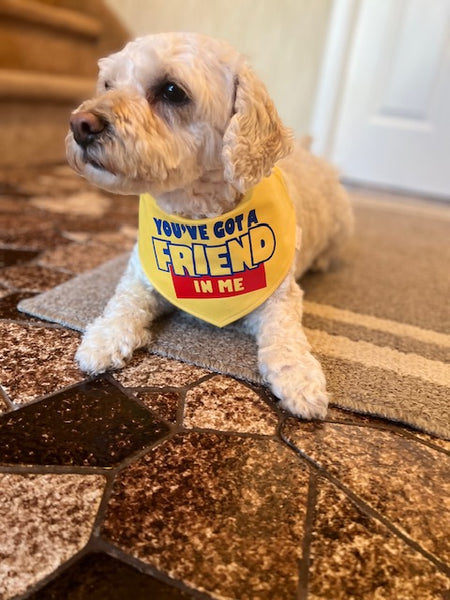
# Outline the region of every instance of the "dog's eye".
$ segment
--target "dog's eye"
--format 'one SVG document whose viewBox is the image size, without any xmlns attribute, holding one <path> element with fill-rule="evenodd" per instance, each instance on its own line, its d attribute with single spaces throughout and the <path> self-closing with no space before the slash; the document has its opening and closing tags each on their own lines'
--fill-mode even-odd
<svg viewBox="0 0 450 600">
<path fill-rule="evenodd" d="M 106 81 L 104 83 L 104 89 L 107 90 L 111 89 L 112 86 L 111 86 L 110 82 Z"/>
<path fill-rule="evenodd" d="M 173 82 L 169 81 L 170 82 L 166 82 L 159 88 L 157 96 L 158 97 L 172 104 L 180 106 L 189 102 L 189 98 L 185 91 L 179 86 Z"/>
</svg>

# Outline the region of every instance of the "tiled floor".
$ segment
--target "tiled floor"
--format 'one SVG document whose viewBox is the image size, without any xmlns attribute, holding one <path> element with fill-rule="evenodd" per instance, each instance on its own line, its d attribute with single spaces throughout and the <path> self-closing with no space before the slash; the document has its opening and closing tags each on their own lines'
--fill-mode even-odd
<svg viewBox="0 0 450 600">
<path fill-rule="evenodd" d="M 328 599 L 421 600 L 450 598 L 449 513 L 444 509 L 449 496 L 450 443 L 385 422 L 331 409 L 325 423 L 304 423 L 282 413 L 265 390 L 181 363 L 139 352 L 124 371 L 91 380 L 79 372 L 72 359 L 80 337 L 72 331 L 25 317 L 14 308 L 20 299 L 50 288 L 132 246 L 138 206 L 131 198 L 113 198 L 94 190 L 63 166 L 43 173 L 2 173 L 3 195 L 0 200 L 0 412 L 0 598 L 79 600 L 223 598 L 241 600 L 303 600 Z"/>
</svg>

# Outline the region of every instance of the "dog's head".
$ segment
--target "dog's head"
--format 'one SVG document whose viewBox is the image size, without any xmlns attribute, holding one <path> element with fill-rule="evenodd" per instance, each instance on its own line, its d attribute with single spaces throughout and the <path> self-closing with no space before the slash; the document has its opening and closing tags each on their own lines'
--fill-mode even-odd
<svg viewBox="0 0 450 600">
<path fill-rule="evenodd" d="M 67 156 L 72 167 L 92 182 L 108 190 L 124 194 L 149 192 L 155 195 L 190 186 L 209 172 L 220 170 L 225 181 L 242 193 L 268 174 L 275 162 L 291 151 L 291 134 L 284 127 L 265 88 L 243 58 L 227 44 L 199 34 L 172 33 L 147 36 L 131 42 L 121 51 L 99 61 L 100 68 L 96 97 L 85 102 L 72 114 L 70 131 L 66 140 Z"/>
</svg>

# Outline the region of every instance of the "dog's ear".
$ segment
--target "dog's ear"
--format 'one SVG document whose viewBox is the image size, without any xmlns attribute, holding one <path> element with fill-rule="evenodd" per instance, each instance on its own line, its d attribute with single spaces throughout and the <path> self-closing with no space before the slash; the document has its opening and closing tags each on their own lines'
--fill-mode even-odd
<svg viewBox="0 0 450 600">
<path fill-rule="evenodd" d="M 224 134 L 222 156 L 224 167 L 225 179 L 237 189 L 243 193 L 265 176 L 269 175 L 276 161 L 289 154 L 292 149 L 292 134 L 290 130 L 284 127 L 272 101 L 265 87 L 252 70 L 247 63 L 243 62 L 237 75 L 234 108 L 234 113 Z"/>
</svg>

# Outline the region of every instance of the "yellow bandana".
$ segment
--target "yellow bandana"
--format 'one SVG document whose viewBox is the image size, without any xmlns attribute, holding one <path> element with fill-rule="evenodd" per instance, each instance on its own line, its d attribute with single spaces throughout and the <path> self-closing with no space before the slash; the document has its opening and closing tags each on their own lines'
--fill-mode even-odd
<svg viewBox="0 0 450 600">
<path fill-rule="evenodd" d="M 296 243 L 296 226 L 295 211 L 289 196 L 280 170 L 275 168 L 270 177 L 264 179 L 247 193 L 236 208 L 227 213 L 214 218 L 194 220 L 167 214 L 161 210 L 151 195 L 143 193 L 140 197 L 139 220 L 139 255 L 145 274 L 157 290 L 174 305 L 199 318 L 220 327 L 224 326 L 246 315 L 263 303 L 283 281 L 293 262 Z"/>
</svg>

